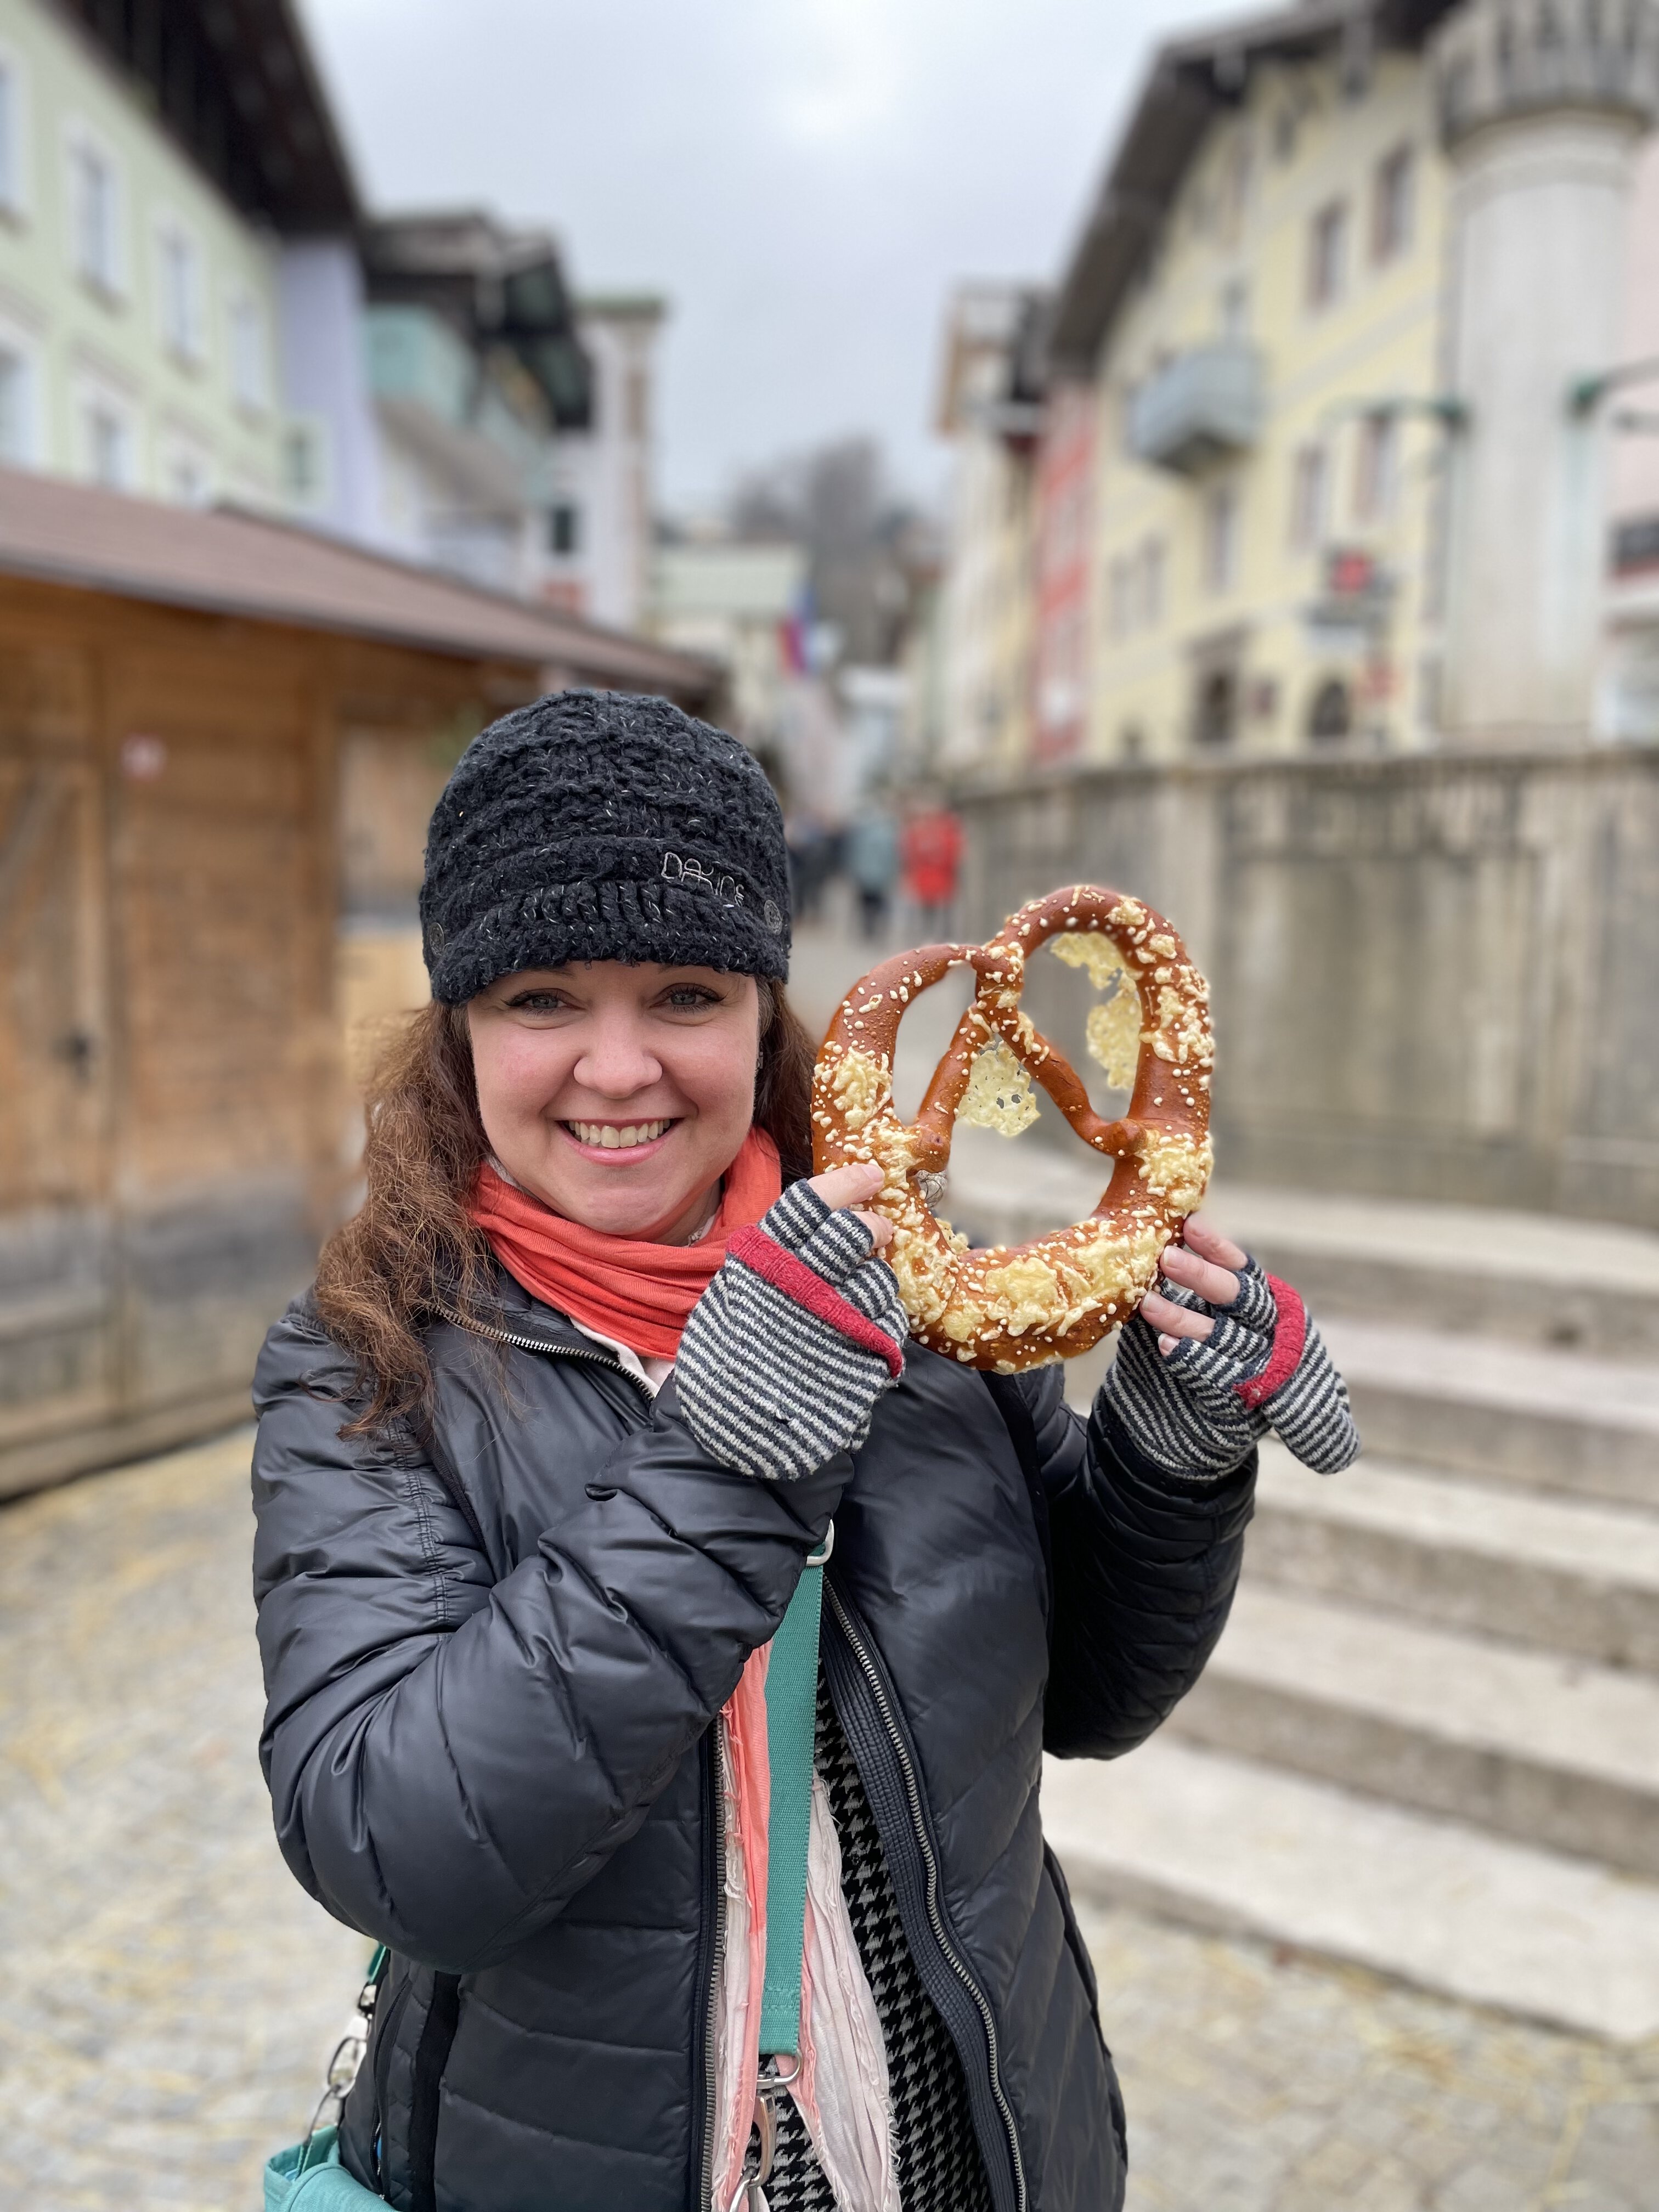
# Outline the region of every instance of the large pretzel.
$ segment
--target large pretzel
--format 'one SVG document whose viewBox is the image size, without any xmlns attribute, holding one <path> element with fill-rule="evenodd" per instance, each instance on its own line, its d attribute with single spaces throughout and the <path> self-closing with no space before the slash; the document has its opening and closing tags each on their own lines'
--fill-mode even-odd
<svg viewBox="0 0 1659 2212">
<path fill-rule="evenodd" d="M 879 1163 L 886 1181 L 869 1205 L 894 1224 L 889 1259 L 917 1341 L 969 1364 L 1006 1373 L 1085 1352 L 1131 1315 L 1155 1279 L 1160 1253 L 1201 1199 L 1212 1161 L 1207 1131 L 1212 1044 L 1206 985 L 1170 925 L 1137 898 L 1081 884 L 1025 905 L 984 947 L 941 944 L 891 957 L 863 979 L 838 1007 L 817 1060 L 812 1109 L 816 1171 L 859 1160 Z M 1033 1076 L 1087 1144 L 1119 1164 L 1096 1211 L 1084 1221 L 1016 1246 L 975 1249 L 933 1214 L 917 1179 L 945 1168 L 957 1116 L 1014 1134 L 1036 1115 Z M 1090 1012 L 1087 1042 L 1114 1088 L 1133 1090 L 1127 1116 L 1109 1123 L 1094 1113 L 1078 1075 L 1019 1008 L 1027 957 L 1048 942 L 1108 995 Z M 893 1056 L 900 1020 L 914 998 L 963 963 L 975 970 L 976 991 L 931 1080 L 915 1124 L 900 1121 L 892 1100 Z"/>
</svg>

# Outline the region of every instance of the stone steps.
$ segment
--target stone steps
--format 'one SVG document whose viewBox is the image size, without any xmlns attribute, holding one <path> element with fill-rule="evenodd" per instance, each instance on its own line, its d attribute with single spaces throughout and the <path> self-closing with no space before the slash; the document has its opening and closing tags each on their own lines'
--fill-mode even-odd
<svg viewBox="0 0 1659 2212">
<path fill-rule="evenodd" d="M 1659 1370 L 1480 1338 L 1346 1318 L 1321 1316 L 1321 1326 L 1346 1376 L 1367 1451 L 1387 1459 L 1416 1461 L 1449 1472 L 1659 1510 Z"/>
<path fill-rule="evenodd" d="M 1304 1291 L 1347 1378 L 1367 1452 L 1356 1468 L 1331 1480 L 1311 1475 L 1269 1441 L 1235 1614 L 1203 1678 L 1152 1742 L 1114 1766 L 1054 1765 L 1045 1784 L 1045 1824 L 1080 1889 L 1352 1960 L 1463 1997 L 1622 2039 L 1659 2033 L 1659 1238 L 1613 1225 L 1221 1187 L 1208 1207 L 1218 1222 Z M 978 1241 L 1018 1241 L 1090 1210 L 1099 1193 L 1088 1155 L 963 1130 L 956 1139 L 947 1212 Z M 1106 1347 L 1067 1369 L 1068 1398 L 1086 1406 L 1110 1356 Z"/>
<path fill-rule="evenodd" d="M 1581 1855 L 1645 1877 L 1659 1878 L 1659 1680 L 1468 1636 L 1245 1580 L 1228 1627 L 1202 1678 L 1166 1725 L 1183 1740 L 1340 1784 L 1561 1852 Z"/>
<path fill-rule="evenodd" d="M 1659 1360 L 1659 1234 L 1624 1225 L 1480 1208 L 1289 1193 L 1218 1184 L 1211 1206 L 1220 1221 L 1275 1272 L 1293 1281 L 1321 1316 L 1350 1315 L 1419 1328 L 1468 1334 L 1586 1353 L 1601 1359 Z"/>
<path fill-rule="evenodd" d="M 1523 1644 L 1609 1667 L 1659 1674 L 1659 1518 L 1630 1510 L 1451 1479 L 1442 1472 L 1366 1457 L 1337 1480 L 1315 1475 L 1271 1439 L 1263 1445 L 1256 1514 L 1247 1544 L 1249 1581 L 1408 1616 L 1438 1627 Z"/>
<path fill-rule="evenodd" d="M 1049 1761 L 1043 1784 L 1043 1826 L 1077 1893 L 1348 1960 L 1465 2000 L 1610 2039 L 1638 2043 L 1659 2033 L 1659 1889 L 1591 1863 L 1512 1842 L 1461 1823 L 1388 1804 L 1258 1763 L 1172 1740 L 1167 1729 L 1122 1762 Z"/>
</svg>

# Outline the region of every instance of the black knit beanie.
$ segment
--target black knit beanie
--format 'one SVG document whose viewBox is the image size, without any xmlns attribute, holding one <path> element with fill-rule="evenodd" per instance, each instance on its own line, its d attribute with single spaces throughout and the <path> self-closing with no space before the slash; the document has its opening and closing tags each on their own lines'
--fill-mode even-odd
<svg viewBox="0 0 1659 2212">
<path fill-rule="evenodd" d="M 787 863 L 780 808 L 761 768 L 740 742 L 659 697 L 574 690 L 547 696 L 491 724 L 468 745 L 440 798 L 428 829 L 420 908 L 425 960 L 436 1000 L 461 1004 L 504 974 L 582 960 L 691 964 L 785 981 L 790 939 Z"/>
</svg>

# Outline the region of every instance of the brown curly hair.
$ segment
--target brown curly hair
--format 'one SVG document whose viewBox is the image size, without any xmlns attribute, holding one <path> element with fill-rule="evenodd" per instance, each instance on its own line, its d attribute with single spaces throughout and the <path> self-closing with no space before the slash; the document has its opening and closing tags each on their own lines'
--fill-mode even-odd
<svg viewBox="0 0 1659 2212">
<path fill-rule="evenodd" d="M 431 1411 L 431 1370 L 421 1331 L 428 1319 L 441 1311 L 465 1322 L 486 1322 L 495 1298 L 495 1265 L 488 1243 L 469 1217 L 468 1200 L 489 1150 L 477 1103 L 465 1007 L 434 1002 L 421 1010 L 386 1042 L 372 1070 L 366 1094 L 365 1194 L 361 1208 L 328 1238 L 320 1255 L 314 1293 L 319 1318 L 356 1364 L 356 1389 L 367 1407 L 340 1432 L 348 1437 L 382 1432 L 398 1422 L 422 1427 Z M 758 979 L 761 1041 L 753 1119 L 778 1146 L 785 1186 L 811 1173 L 809 1110 L 814 1049 L 781 986 Z"/>
</svg>

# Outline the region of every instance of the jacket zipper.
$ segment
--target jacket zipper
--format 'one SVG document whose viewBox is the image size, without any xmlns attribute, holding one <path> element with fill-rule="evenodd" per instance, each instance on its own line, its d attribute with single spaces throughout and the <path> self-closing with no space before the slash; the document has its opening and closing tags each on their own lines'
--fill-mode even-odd
<svg viewBox="0 0 1659 2212">
<path fill-rule="evenodd" d="M 726 1935 L 726 1913 L 725 1889 L 723 1723 L 718 1715 L 706 1739 L 712 1786 L 705 1790 L 705 1818 L 708 1824 L 711 1845 L 708 1863 L 712 1869 L 712 1900 L 706 1896 L 705 1905 L 712 1912 L 713 1930 L 703 2038 L 704 2098 L 700 2194 L 696 2212 L 711 2212 L 718 2118 L 718 2087 L 716 2058 L 718 2034 L 717 2009 Z"/>
<path fill-rule="evenodd" d="M 445 1310 L 443 1317 L 453 1324 L 495 1342 L 556 1358 L 589 1362 L 621 1376 L 633 1386 L 647 1406 L 653 1404 L 654 1395 L 648 1383 L 623 1367 L 621 1363 L 597 1346 L 589 1347 L 540 1340 L 502 1329 Z"/>
<path fill-rule="evenodd" d="M 951 1938 L 940 1908 L 938 1861 L 928 1829 L 919 1781 L 903 1732 L 899 1727 L 881 1670 L 834 1583 L 826 1576 L 825 1591 L 841 1632 L 869 1689 L 904 1784 L 912 1830 L 924 1869 L 926 1911 L 931 1931 L 944 1960 L 975 2007 L 986 2036 L 992 2094 L 1006 2134 L 1013 2174 L 1018 2212 L 1028 2212 L 1029 2194 L 1016 2122 L 1000 2080 L 998 2036 L 993 2008 Z"/>
<path fill-rule="evenodd" d="M 382 2021 L 377 2019 L 372 2075 L 374 2099 L 373 2150 L 373 2163 L 376 2185 L 384 2192 L 385 2177 L 382 2169 L 383 2130 L 389 2102 L 389 2070 L 395 2051 L 395 2034 L 414 1983 L 414 1969 L 410 1966 L 394 1993 Z"/>
</svg>

